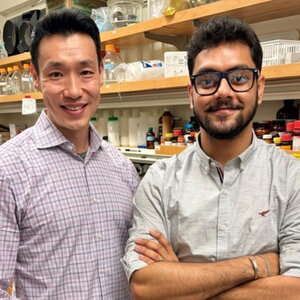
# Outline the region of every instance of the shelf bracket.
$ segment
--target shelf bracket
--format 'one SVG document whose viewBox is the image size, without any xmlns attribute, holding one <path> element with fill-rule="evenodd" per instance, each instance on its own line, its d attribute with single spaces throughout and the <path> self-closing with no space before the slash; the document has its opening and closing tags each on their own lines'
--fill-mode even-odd
<svg viewBox="0 0 300 300">
<path fill-rule="evenodd" d="M 156 34 L 149 32 L 145 32 L 144 35 L 145 38 L 173 45 L 180 51 L 185 51 L 186 49 L 186 47 L 189 41 L 189 39 L 188 37 L 180 36 L 173 36 Z"/>
</svg>

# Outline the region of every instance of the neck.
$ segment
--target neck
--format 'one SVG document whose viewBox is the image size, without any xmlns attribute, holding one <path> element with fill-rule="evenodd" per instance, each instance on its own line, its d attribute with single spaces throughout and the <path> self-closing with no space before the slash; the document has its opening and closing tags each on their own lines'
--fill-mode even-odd
<svg viewBox="0 0 300 300">
<path fill-rule="evenodd" d="M 248 148 L 251 143 L 252 139 L 252 124 L 250 123 L 240 134 L 236 136 L 231 139 L 222 140 L 213 138 L 210 136 L 202 129 L 201 130 L 200 139 L 201 137 L 201 146 L 203 150 L 208 156 L 217 161 L 224 167 L 227 162 L 236 157 L 242 153 Z"/>
<path fill-rule="evenodd" d="M 71 131 L 61 130 L 65 137 L 73 144 L 74 144 L 76 151 L 76 153 L 82 153 L 87 152 L 89 145 L 89 128 L 88 126 L 85 130 L 75 131 Z"/>
</svg>

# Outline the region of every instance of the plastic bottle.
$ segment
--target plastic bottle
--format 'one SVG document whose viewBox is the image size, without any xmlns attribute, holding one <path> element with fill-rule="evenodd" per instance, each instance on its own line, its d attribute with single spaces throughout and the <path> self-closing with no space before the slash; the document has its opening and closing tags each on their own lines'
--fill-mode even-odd
<svg viewBox="0 0 300 300">
<path fill-rule="evenodd" d="M 24 64 L 23 66 L 23 70 L 21 73 L 21 78 L 22 92 L 25 93 L 29 93 L 34 91 L 33 84 L 33 80 L 30 71 L 30 65 L 28 64 Z"/>
<path fill-rule="evenodd" d="M 107 126 L 108 136 L 108 141 L 116 147 L 120 146 L 120 141 L 119 126 L 119 122 L 118 117 L 112 116 L 108 118 Z"/>
<path fill-rule="evenodd" d="M 14 72 L 12 67 L 8 67 L 7 69 L 6 86 L 6 95 L 10 95 L 13 94 L 12 85 L 13 87 L 12 80 L 12 76 Z"/>
<path fill-rule="evenodd" d="M 22 93 L 21 76 L 21 71 L 19 66 L 18 65 L 14 65 L 13 68 L 14 72 L 11 79 L 12 85 L 12 93 L 14 94 L 18 94 Z"/>
<path fill-rule="evenodd" d="M 138 135 L 137 133 L 139 125 L 140 118 L 139 117 L 139 112 L 137 109 L 133 109 L 132 112 L 132 116 L 128 118 L 128 123 L 129 141 L 129 146 L 132 147 L 137 147 L 138 145 Z"/>
<path fill-rule="evenodd" d="M 119 121 L 120 121 L 120 142 L 121 146 L 128 146 L 129 144 L 129 128 L 128 130 L 129 123 L 129 110 L 123 110 L 122 113 L 122 115 Z"/>
<path fill-rule="evenodd" d="M 114 74 L 117 82 L 121 83 L 126 81 L 126 71 L 127 67 L 126 63 L 124 63 L 120 55 L 120 49 L 116 47 L 115 47 L 116 65 L 114 70 Z"/>
<path fill-rule="evenodd" d="M 105 47 L 106 54 L 103 60 L 104 66 L 104 72 L 105 70 L 104 79 L 104 83 L 106 84 L 113 83 L 117 82 L 114 70 L 117 64 L 117 59 L 115 53 L 115 46 L 112 44 L 107 44 Z"/>
<path fill-rule="evenodd" d="M 292 139 L 292 150 L 295 151 L 300 151 L 300 120 L 298 120 L 294 122 L 294 131 Z"/>
<path fill-rule="evenodd" d="M 0 68 L 0 95 L 6 95 L 6 81 L 7 73 L 6 68 Z"/>
<path fill-rule="evenodd" d="M 295 100 L 284 100 L 284 106 L 277 111 L 276 116 L 277 119 L 296 119 L 296 121 L 299 117 L 299 115 L 298 108 L 297 108 L 293 105 L 294 101 Z"/>
<path fill-rule="evenodd" d="M 154 146 L 155 139 L 155 135 L 153 131 L 153 128 L 151 127 L 149 127 L 147 132 L 146 137 L 147 149 L 155 149 L 155 144 Z"/>
<path fill-rule="evenodd" d="M 6 58 L 7 57 L 7 53 L 3 46 L 2 45 L 1 43 L 0 46 L 0 60 L 2 58 Z"/>
</svg>

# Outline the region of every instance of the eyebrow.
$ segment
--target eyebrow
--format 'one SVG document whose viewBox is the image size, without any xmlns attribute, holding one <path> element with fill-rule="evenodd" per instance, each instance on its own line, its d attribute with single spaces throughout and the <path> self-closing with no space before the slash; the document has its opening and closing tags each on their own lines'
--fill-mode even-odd
<svg viewBox="0 0 300 300">
<path fill-rule="evenodd" d="M 55 61 L 51 61 L 47 63 L 46 68 L 60 68 L 64 66 L 64 64 L 60 62 Z M 89 59 L 87 60 L 80 61 L 78 65 L 81 67 L 91 66 L 95 66 L 96 65 L 94 61 Z"/>
<path fill-rule="evenodd" d="M 198 74 L 204 72 L 220 72 L 220 71 L 213 68 L 207 67 L 206 68 L 202 68 L 198 69 L 196 73 L 194 74 Z M 241 65 L 237 65 L 229 69 L 225 70 L 225 72 L 231 71 L 235 69 L 244 68 L 251 68 L 251 67 L 245 64 L 239 64 Z"/>
</svg>

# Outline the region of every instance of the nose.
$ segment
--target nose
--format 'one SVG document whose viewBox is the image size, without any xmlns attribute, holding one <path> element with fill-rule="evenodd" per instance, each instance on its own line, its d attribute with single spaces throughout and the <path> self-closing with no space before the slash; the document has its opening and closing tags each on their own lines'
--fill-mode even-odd
<svg viewBox="0 0 300 300">
<path fill-rule="evenodd" d="M 226 78 L 222 78 L 220 82 L 220 84 L 216 93 L 216 96 L 222 98 L 226 98 L 232 96 L 234 92 L 230 86 L 228 80 Z"/>
<path fill-rule="evenodd" d="M 75 100 L 81 97 L 82 95 L 81 81 L 79 77 L 75 75 L 69 75 L 67 79 L 65 85 L 64 93 L 64 97 L 73 99 Z"/>
</svg>

